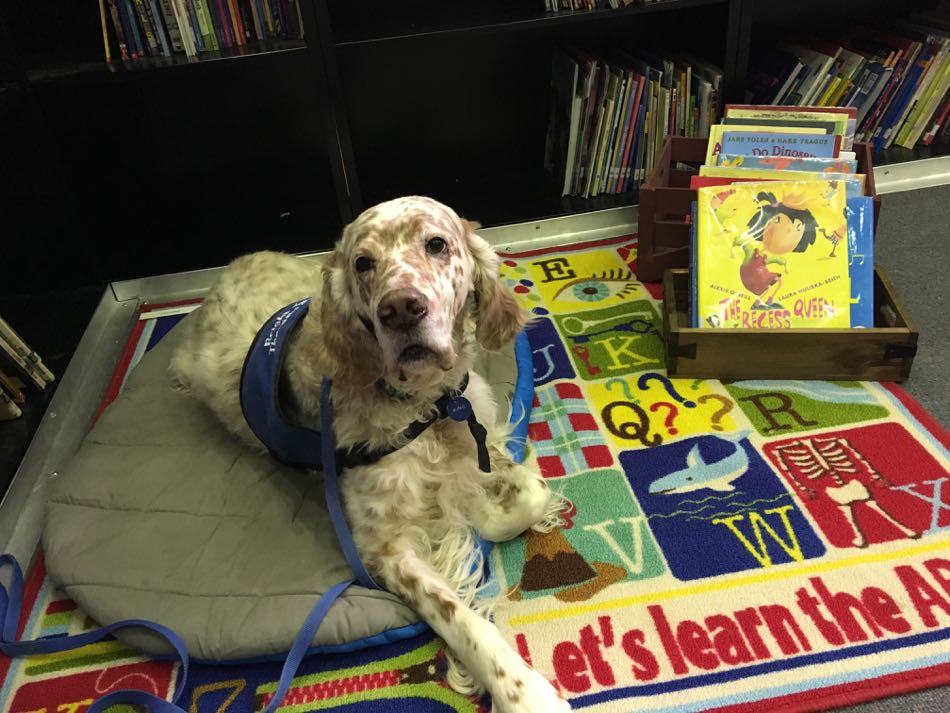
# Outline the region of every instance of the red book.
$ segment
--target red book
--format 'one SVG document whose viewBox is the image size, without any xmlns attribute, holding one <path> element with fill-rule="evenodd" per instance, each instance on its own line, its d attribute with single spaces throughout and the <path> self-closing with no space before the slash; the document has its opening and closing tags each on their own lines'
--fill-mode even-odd
<svg viewBox="0 0 950 713">
<path fill-rule="evenodd" d="M 220 38 L 229 49 L 235 45 L 235 40 L 231 26 L 229 12 L 227 8 L 227 0 L 214 0 L 216 4 L 216 12 L 219 23 L 222 37 Z"/>
</svg>

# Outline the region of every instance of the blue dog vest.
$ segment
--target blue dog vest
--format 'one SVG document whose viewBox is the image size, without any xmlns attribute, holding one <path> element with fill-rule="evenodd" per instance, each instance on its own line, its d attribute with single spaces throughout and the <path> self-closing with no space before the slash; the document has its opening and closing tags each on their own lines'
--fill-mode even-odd
<svg viewBox="0 0 950 713">
<path fill-rule="evenodd" d="M 259 331 L 245 359 L 241 380 L 240 397 L 243 415 L 252 430 L 278 460 L 289 465 L 320 469 L 326 465 L 324 436 L 331 430 L 323 420 L 323 433 L 291 423 L 280 407 L 280 380 L 288 342 L 294 330 L 309 310 L 311 299 L 307 298 L 282 308 L 266 322 Z M 490 462 L 486 441 L 486 430 L 478 423 L 469 401 L 462 394 L 469 383 L 467 374 L 458 388 L 446 392 L 433 404 L 436 412 L 431 418 L 412 423 L 402 432 L 406 442 L 416 438 L 435 422 L 447 417 L 457 421 L 466 421 L 477 445 L 479 467 L 485 472 L 490 472 Z M 336 470 L 373 463 L 398 449 L 390 448 L 372 450 L 359 446 L 346 451 L 335 451 Z M 326 410 L 321 403 L 321 411 Z"/>
<path fill-rule="evenodd" d="M 369 588 L 380 588 L 365 568 L 359 555 L 344 517 L 337 478 L 344 468 L 373 463 L 399 449 L 388 448 L 372 451 L 363 446 L 344 451 L 337 450 L 332 425 L 331 380 L 324 378 L 321 387 L 321 433 L 289 422 L 280 408 L 280 379 L 289 339 L 309 309 L 311 299 L 307 298 L 286 306 L 273 315 L 260 329 L 246 357 L 241 378 L 240 397 L 243 414 L 252 430 L 278 460 L 289 465 L 323 469 L 328 510 L 342 550 L 358 582 Z M 468 383 L 467 374 L 459 388 L 445 393 L 434 404 L 436 412 L 431 418 L 414 422 L 402 433 L 407 442 L 417 437 L 436 421 L 448 417 L 458 421 L 466 421 L 477 445 L 479 466 L 485 472 L 490 472 L 490 460 L 486 442 L 486 430 L 477 421 L 470 402 L 462 394 Z"/>
<path fill-rule="evenodd" d="M 257 335 L 245 361 L 241 379 L 240 396 L 243 414 L 252 430 L 268 447 L 276 458 L 286 464 L 323 469 L 328 510 L 345 557 L 355 576 L 330 587 L 315 604 L 295 639 L 282 668 L 275 693 L 261 713 L 274 713 L 288 692 L 296 672 L 327 612 L 344 591 L 357 581 L 366 588 L 381 589 L 364 568 L 344 518 L 337 477 L 344 467 L 374 462 L 397 449 L 374 451 L 360 448 L 347 452 L 336 451 L 332 424 L 331 381 L 324 378 L 321 387 L 321 433 L 289 422 L 280 409 L 279 388 L 285 350 L 289 337 L 309 309 L 310 298 L 285 306 L 266 322 Z M 23 575 L 13 556 L 1 555 L 0 569 L 12 569 L 10 589 L 0 582 L 0 652 L 10 656 L 67 651 L 104 639 L 114 631 L 127 627 L 145 628 L 165 638 L 174 649 L 181 666 L 171 701 L 141 690 L 120 690 L 109 693 L 92 703 L 88 713 L 101 713 L 114 704 L 136 704 L 151 713 L 186 713 L 177 703 L 186 687 L 190 659 L 184 641 L 168 628 L 154 622 L 136 619 L 124 620 L 80 634 L 33 641 L 19 641 L 17 637 L 23 598 Z M 437 414 L 428 420 L 414 422 L 403 433 L 410 440 L 416 437 L 437 420 L 448 417 L 467 422 L 477 444 L 479 465 L 484 472 L 490 471 L 485 429 L 476 421 L 470 402 L 461 395 L 467 385 L 467 376 L 458 388 L 445 393 L 435 404 Z"/>
</svg>

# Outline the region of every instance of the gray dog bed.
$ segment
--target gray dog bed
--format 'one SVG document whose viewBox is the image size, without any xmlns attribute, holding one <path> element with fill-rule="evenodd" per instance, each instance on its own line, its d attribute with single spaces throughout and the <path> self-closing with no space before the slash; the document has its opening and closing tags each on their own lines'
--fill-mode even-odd
<svg viewBox="0 0 950 713">
<path fill-rule="evenodd" d="M 285 655 L 313 605 L 330 586 L 353 576 L 341 552 L 325 504 L 322 474 L 281 465 L 269 455 L 255 453 L 236 442 L 199 402 L 171 390 L 166 371 L 170 355 L 188 322 L 187 318 L 146 355 L 130 375 L 122 393 L 104 413 L 53 486 L 47 507 L 43 544 L 49 576 L 78 606 L 103 626 L 124 619 L 148 619 L 170 628 L 181 636 L 191 657 L 207 661 L 242 660 Z M 353 585 L 336 601 L 312 642 L 316 651 L 348 650 L 416 635 L 426 628 L 412 611 L 389 593 Z M 515 389 L 524 354 L 520 344 L 518 360 L 513 349 L 480 363 L 477 370 L 491 382 L 506 412 L 513 393 L 515 413 L 525 413 L 533 394 L 524 393 L 525 380 Z M 153 656 L 172 651 L 162 638 L 148 631 L 122 630 L 118 637 Z M 531 384 L 529 352 L 527 382 Z"/>
</svg>

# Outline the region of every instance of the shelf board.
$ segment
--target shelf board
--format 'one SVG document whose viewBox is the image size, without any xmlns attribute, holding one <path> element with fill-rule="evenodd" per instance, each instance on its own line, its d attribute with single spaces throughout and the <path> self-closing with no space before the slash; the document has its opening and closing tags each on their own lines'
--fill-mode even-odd
<svg viewBox="0 0 950 713">
<path fill-rule="evenodd" d="M 937 158 L 950 155 L 950 136 L 946 136 L 936 140 L 928 146 L 918 145 L 911 149 L 894 146 L 873 155 L 873 161 L 875 166 L 891 165 L 932 158 Z"/>
<path fill-rule="evenodd" d="M 337 47 L 347 47 L 380 42 L 466 33 L 515 31 L 552 28 L 561 26 L 623 19 L 630 16 L 685 9 L 694 7 L 726 4 L 729 0 L 661 0 L 648 4 L 638 4 L 620 8 L 578 11 L 549 12 L 515 4 L 484 7 L 477 2 L 465 10 L 456 5 L 437 3 L 427 7 L 423 17 L 400 14 L 395 16 L 376 12 L 363 14 L 353 9 L 353 14 L 340 22 L 335 43 Z"/>
<path fill-rule="evenodd" d="M 265 40 L 255 42 L 239 47 L 204 53 L 196 57 L 188 57 L 183 54 L 177 54 L 171 57 L 146 57 L 134 60 L 114 60 L 108 63 L 103 60 L 91 61 L 67 61 L 28 69 L 26 74 L 31 83 L 45 83 L 85 78 L 131 78 L 169 69 L 185 67 L 205 66 L 226 61 L 242 60 L 282 53 L 306 50 L 306 42 L 302 40 Z"/>
</svg>

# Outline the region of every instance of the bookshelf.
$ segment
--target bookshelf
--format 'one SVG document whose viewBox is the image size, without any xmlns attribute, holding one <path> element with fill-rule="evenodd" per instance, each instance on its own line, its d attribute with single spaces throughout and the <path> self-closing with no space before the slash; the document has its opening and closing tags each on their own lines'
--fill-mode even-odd
<svg viewBox="0 0 950 713">
<path fill-rule="evenodd" d="M 52 0 L 35 9 L 6 3 L 0 10 L 0 24 L 15 41 L 6 44 L 15 70 L 1 99 L 0 135 L 6 137 L 0 151 L 12 191 L 5 192 L 0 212 L 5 235 L 16 236 L 5 256 L 17 268 L 4 275 L 3 294 L 18 294 L 219 265 L 244 252 L 263 248 L 297 252 L 327 247 L 343 226 L 332 157 L 322 57 L 307 41 L 272 39 L 191 57 L 181 55 L 105 63 L 97 4 Z M 45 34 L 35 23 L 45 23 Z"/>
<path fill-rule="evenodd" d="M 587 200 L 561 197 L 554 180 L 542 170 L 550 101 L 551 56 L 557 44 L 572 43 L 593 48 L 651 46 L 689 50 L 724 69 L 727 84 L 734 73 L 740 0 L 683 0 L 589 12 L 545 13 L 541 2 L 431 3 L 389 3 L 373 0 L 355 5 L 341 0 L 327 1 L 328 42 L 334 55 L 327 64 L 339 93 L 333 96 L 349 138 L 347 175 L 351 177 L 354 211 L 401 193 L 421 191 L 445 201 L 486 225 L 544 218 L 636 203 L 636 192 Z M 670 38 L 665 46 L 656 38 Z"/>
<path fill-rule="evenodd" d="M 852 22 L 898 17 L 929 0 L 797 0 L 791 28 L 788 5 L 762 0 L 671 0 L 591 12 L 545 12 L 543 0 L 362 0 L 300 0 L 305 40 L 267 40 L 203 55 L 105 62 L 97 2 L 46 1 L 0 5 L 0 46 L 0 133 L 12 191 L 0 208 L 5 235 L 16 235 L 13 264 L 40 264 L 40 270 L 18 271 L 2 288 L 11 293 L 72 284 L 86 284 L 219 265 L 246 250 L 266 248 L 299 251 L 329 248 L 347 222 L 368 205 L 404 193 L 432 194 L 486 225 L 533 220 L 637 204 L 637 191 L 586 199 L 560 196 L 556 180 L 542 169 L 550 99 L 551 56 L 555 46 L 567 43 L 598 49 L 613 46 L 686 50 L 723 68 L 724 99 L 741 101 L 750 66 L 761 49 L 798 30 L 835 32 Z M 874 158 L 880 164 L 949 154 L 946 142 L 915 149 L 891 149 Z M 55 239 L 55 246 L 36 258 L 36 245 Z"/>
<path fill-rule="evenodd" d="M 789 30 L 787 8 L 781 4 L 758 0 L 745 0 L 750 4 L 749 40 L 743 43 L 753 58 L 780 42 L 797 36 L 814 35 L 836 44 L 842 33 L 851 24 L 868 24 L 873 22 L 885 29 L 894 22 L 904 19 L 913 11 L 931 9 L 937 5 L 936 0 L 910 0 L 898 3 L 886 0 L 799 0 L 795 6 L 796 30 Z M 900 163 L 950 155 L 950 137 L 926 146 L 919 144 L 912 149 L 895 146 L 874 154 L 874 164 L 878 166 Z"/>
<path fill-rule="evenodd" d="M 274 39 L 253 42 L 243 46 L 207 52 L 197 57 L 178 55 L 171 57 L 147 57 L 132 61 L 113 60 L 107 63 L 101 59 L 89 60 L 63 61 L 38 65 L 27 70 L 26 75 L 30 82 L 35 84 L 48 82 L 77 80 L 84 81 L 112 81 L 137 77 L 141 74 L 158 70 L 175 69 L 225 61 L 252 60 L 269 54 L 306 51 L 306 43 L 301 40 L 284 40 Z"/>
</svg>

